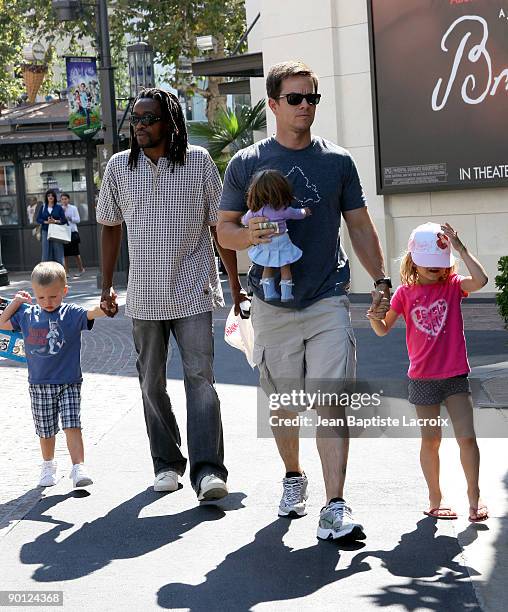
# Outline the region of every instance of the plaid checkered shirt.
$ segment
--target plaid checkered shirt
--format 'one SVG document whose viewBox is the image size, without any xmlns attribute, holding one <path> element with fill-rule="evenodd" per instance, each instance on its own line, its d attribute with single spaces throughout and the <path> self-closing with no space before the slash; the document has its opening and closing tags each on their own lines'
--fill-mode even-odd
<svg viewBox="0 0 508 612">
<path fill-rule="evenodd" d="M 140 320 L 169 320 L 206 312 L 224 304 L 209 227 L 216 225 L 222 186 L 217 168 L 206 150 L 196 146 L 189 146 L 185 166 L 176 165 L 173 174 L 165 157 L 161 157 L 156 166 L 140 150 L 137 167 L 131 171 L 128 167 L 129 150 L 112 156 L 107 165 L 100 191 L 96 213 L 97 221 L 104 225 L 120 225 L 124 220 L 127 228 L 130 265 L 125 315 Z"/>
</svg>

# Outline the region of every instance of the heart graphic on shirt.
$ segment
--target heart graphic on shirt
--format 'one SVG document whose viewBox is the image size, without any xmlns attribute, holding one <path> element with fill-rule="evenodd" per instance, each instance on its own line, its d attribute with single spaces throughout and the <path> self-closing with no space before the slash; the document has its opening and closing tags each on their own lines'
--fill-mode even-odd
<svg viewBox="0 0 508 612">
<path fill-rule="evenodd" d="M 438 299 L 429 306 L 428 308 L 420 305 L 411 310 L 411 318 L 417 328 L 421 331 L 431 336 L 437 336 L 440 332 L 445 324 L 447 313 L 447 302 L 443 299 Z"/>
</svg>

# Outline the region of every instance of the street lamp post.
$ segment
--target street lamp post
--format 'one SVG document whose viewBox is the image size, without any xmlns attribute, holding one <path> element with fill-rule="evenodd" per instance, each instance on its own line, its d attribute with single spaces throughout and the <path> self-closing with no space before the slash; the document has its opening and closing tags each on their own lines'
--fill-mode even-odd
<svg viewBox="0 0 508 612">
<path fill-rule="evenodd" d="M 99 45 L 100 63 L 99 74 L 102 96 L 101 95 L 103 116 L 104 144 L 110 144 L 114 153 L 118 152 L 118 136 L 114 79 L 113 75 L 114 69 L 111 64 L 109 26 L 106 0 L 97 0 L 97 23 L 99 31 Z"/>
</svg>

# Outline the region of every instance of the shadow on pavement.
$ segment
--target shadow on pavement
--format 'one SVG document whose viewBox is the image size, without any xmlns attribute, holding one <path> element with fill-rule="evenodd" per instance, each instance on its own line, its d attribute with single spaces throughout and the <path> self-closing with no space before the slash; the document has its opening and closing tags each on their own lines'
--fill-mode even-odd
<svg viewBox="0 0 508 612">
<path fill-rule="evenodd" d="M 26 515 L 41 498 L 44 489 L 41 487 L 35 487 L 20 496 L 1 504 L 0 505 L 0 530 L 19 520 L 23 519 Z"/>
<path fill-rule="evenodd" d="M 351 567 L 364 563 L 370 557 L 379 559 L 391 575 L 410 578 L 410 581 L 385 586 L 379 593 L 365 595 L 374 607 L 399 607 L 404 610 L 435 610 L 440 612 L 444 610 L 475 610 L 480 609 L 469 576 L 479 575 L 475 569 L 464 566 L 454 559 L 463 552 L 455 537 L 441 535 L 434 537 L 437 530 L 436 519 L 426 518 L 418 521 L 416 530 L 403 534 L 397 546 L 391 550 L 365 551 L 352 558 Z"/>
<path fill-rule="evenodd" d="M 198 585 L 171 583 L 161 588 L 158 593 L 157 605 L 167 609 L 188 609 L 192 611 L 233 610 L 240 612 L 247 610 L 262 602 L 287 601 L 309 595 L 329 584 L 357 573 L 370 570 L 368 563 L 358 563 L 353 567 L 336 570 L 340 557 L 340 547 L 332 543 L 319 541 L 311 547 L 295 550 L 285 545 L 282 540 L 289 528 L 291 522 L 286 519 L 278 519 L 257 532 L 254 541 L 231 553 L 213 570 L 207 574 L 206 581 Z M 353 548 L 363 547 L 364 543 L 357 543 Z M 351 545 L 343 548 L 352 549 Z"/>
<path fill-rule="evenodd" d="M 158 549 L 176 540 L 203 522 L 219 520 L 224 517 L 226 512 L 243 508 L 242 500 L 246 497 L 244 493 L 233 493 L 215 506 L 196 507 L 177 514 L 143 518 L 139 518 L 139 514 L 143 508 L 160 499 L 162 495 L 155 493 L 151 487 L 111 510 L 105 516 L 88 523 L 84 523 L 82 527 L 67 537 L 62 539 L 65 531 L 72 528 L 74 524 L 53 519 L 53 517 L 44 515 L 49 509 L 71 497 L 77 497 L 76 492 L 44 498 L 25 519 L 44 522 L 56 525 L 51 530 L 37 537 L 34 541 L 23 545 L 20 552 L 21 563 L 41 565 L 33 573 L 33 579 L 38 582 L 54 582 L 72 580 L 88 575 L 108 565 L 113 560 L 139 557 Z"/>
<path fill-rule="evenodd" d="M 500 518 L 500 530 L 494 545 L 494 562 L 491 569 L 489 577 L 483 588 L 484 593 L 487 594 L 489 600 L 485 610 L 495 610 L 497 606 L 502 606 L 502 601 L 505 601 L 504 607 L 506 608 L 506 602 L 508 590 L 508 515 L 505 511 L 505 515 Z M 505 488 L 508 489 L 508 471 L 503 480 Z M 486 530 L 487 525 L 481 525 Z M 477 529 L 480 525 L 474 525 Z"/>
</svg>

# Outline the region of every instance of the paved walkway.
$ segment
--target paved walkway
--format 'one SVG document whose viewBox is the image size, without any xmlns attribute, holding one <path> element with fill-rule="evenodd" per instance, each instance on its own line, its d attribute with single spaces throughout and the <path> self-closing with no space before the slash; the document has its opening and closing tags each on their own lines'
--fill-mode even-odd
<svg viewBox="0 0 508 612">
<path fill-rule="evenodd" d="M 186 476 L 181 490 L 171 495 L 154 494 L 129 321 L 121 315 L 113 320 L 98 320 L 94 331 L 83 334 L 83 414 L 87 461 L 96 481 L 87 493 L 72 491 L 68 477 L 69 461 L 60 435 L 57 452 L 62 477 L 55 487 L 44 490 L 34 487 L 38 474 L 39 451 L 30 415 L 25 368 L 1 360 L 0 461 L 0 562 L 2 577 L 0 589 L 64 590 L 64 610 L 194 610 L 198 611 L 289 610 L 371 610 L 382 607 L 392 610 L 502 610 L 508 593 L 508 479 L 505 438 L 480 439 L 482 455 L 482 489 L 493 516 L 486 525 L 469 525 L 461 468 L 454 440 L 442 441 L 443 484 L 448 500 L 460 514 L 459 521 L 438 523 L 422 516 L 426 490 L 418 467 L 418 439 L 356 439 L 351 442 L 347 495 L 369 536 L 365 542 L 349 547 L 316 541 L 316 522 L 323 499 L 322 480 L 313 440 L 302 439 L 302 460 L 310 480 L 309 515 L 293 522 L 276 518 L 282 472 L 272 439 L 257 438 L 256 375 L 236 351 L 221 341 L 227 308 L 215 313 L 217 388 L 222 404 L 231 495 L 216 507 L 198 507 Z M 504 390 L 507 375 L 506 350 L 508 337 L 492 304 L 465 306 L 466 328 L 474 374 Z M 365 325 L 363 307 L 353 307 L 361 377 L 403 377 L 407 364 L 402 326 L 385 339 L 376 338 Z M 185 403 L 178 355 L 168 369 L 168 386 L 185 441 Z M 85 305 L 97 303 L 92 271 L 72 284 L 69 298 Z M 501 432 L 508 420 L 507 410 L 490 407 L 481 414 L 496 421 Z M 13 285 L 0 291 L 7 296 L 29 284 L 25 276 L 12 275 Z M 479 388 L 476 396 L 489 403 L 485 388 Z M 393 399 L 398 406 L 406 406 L 405 399 Z"/>
</svg>

